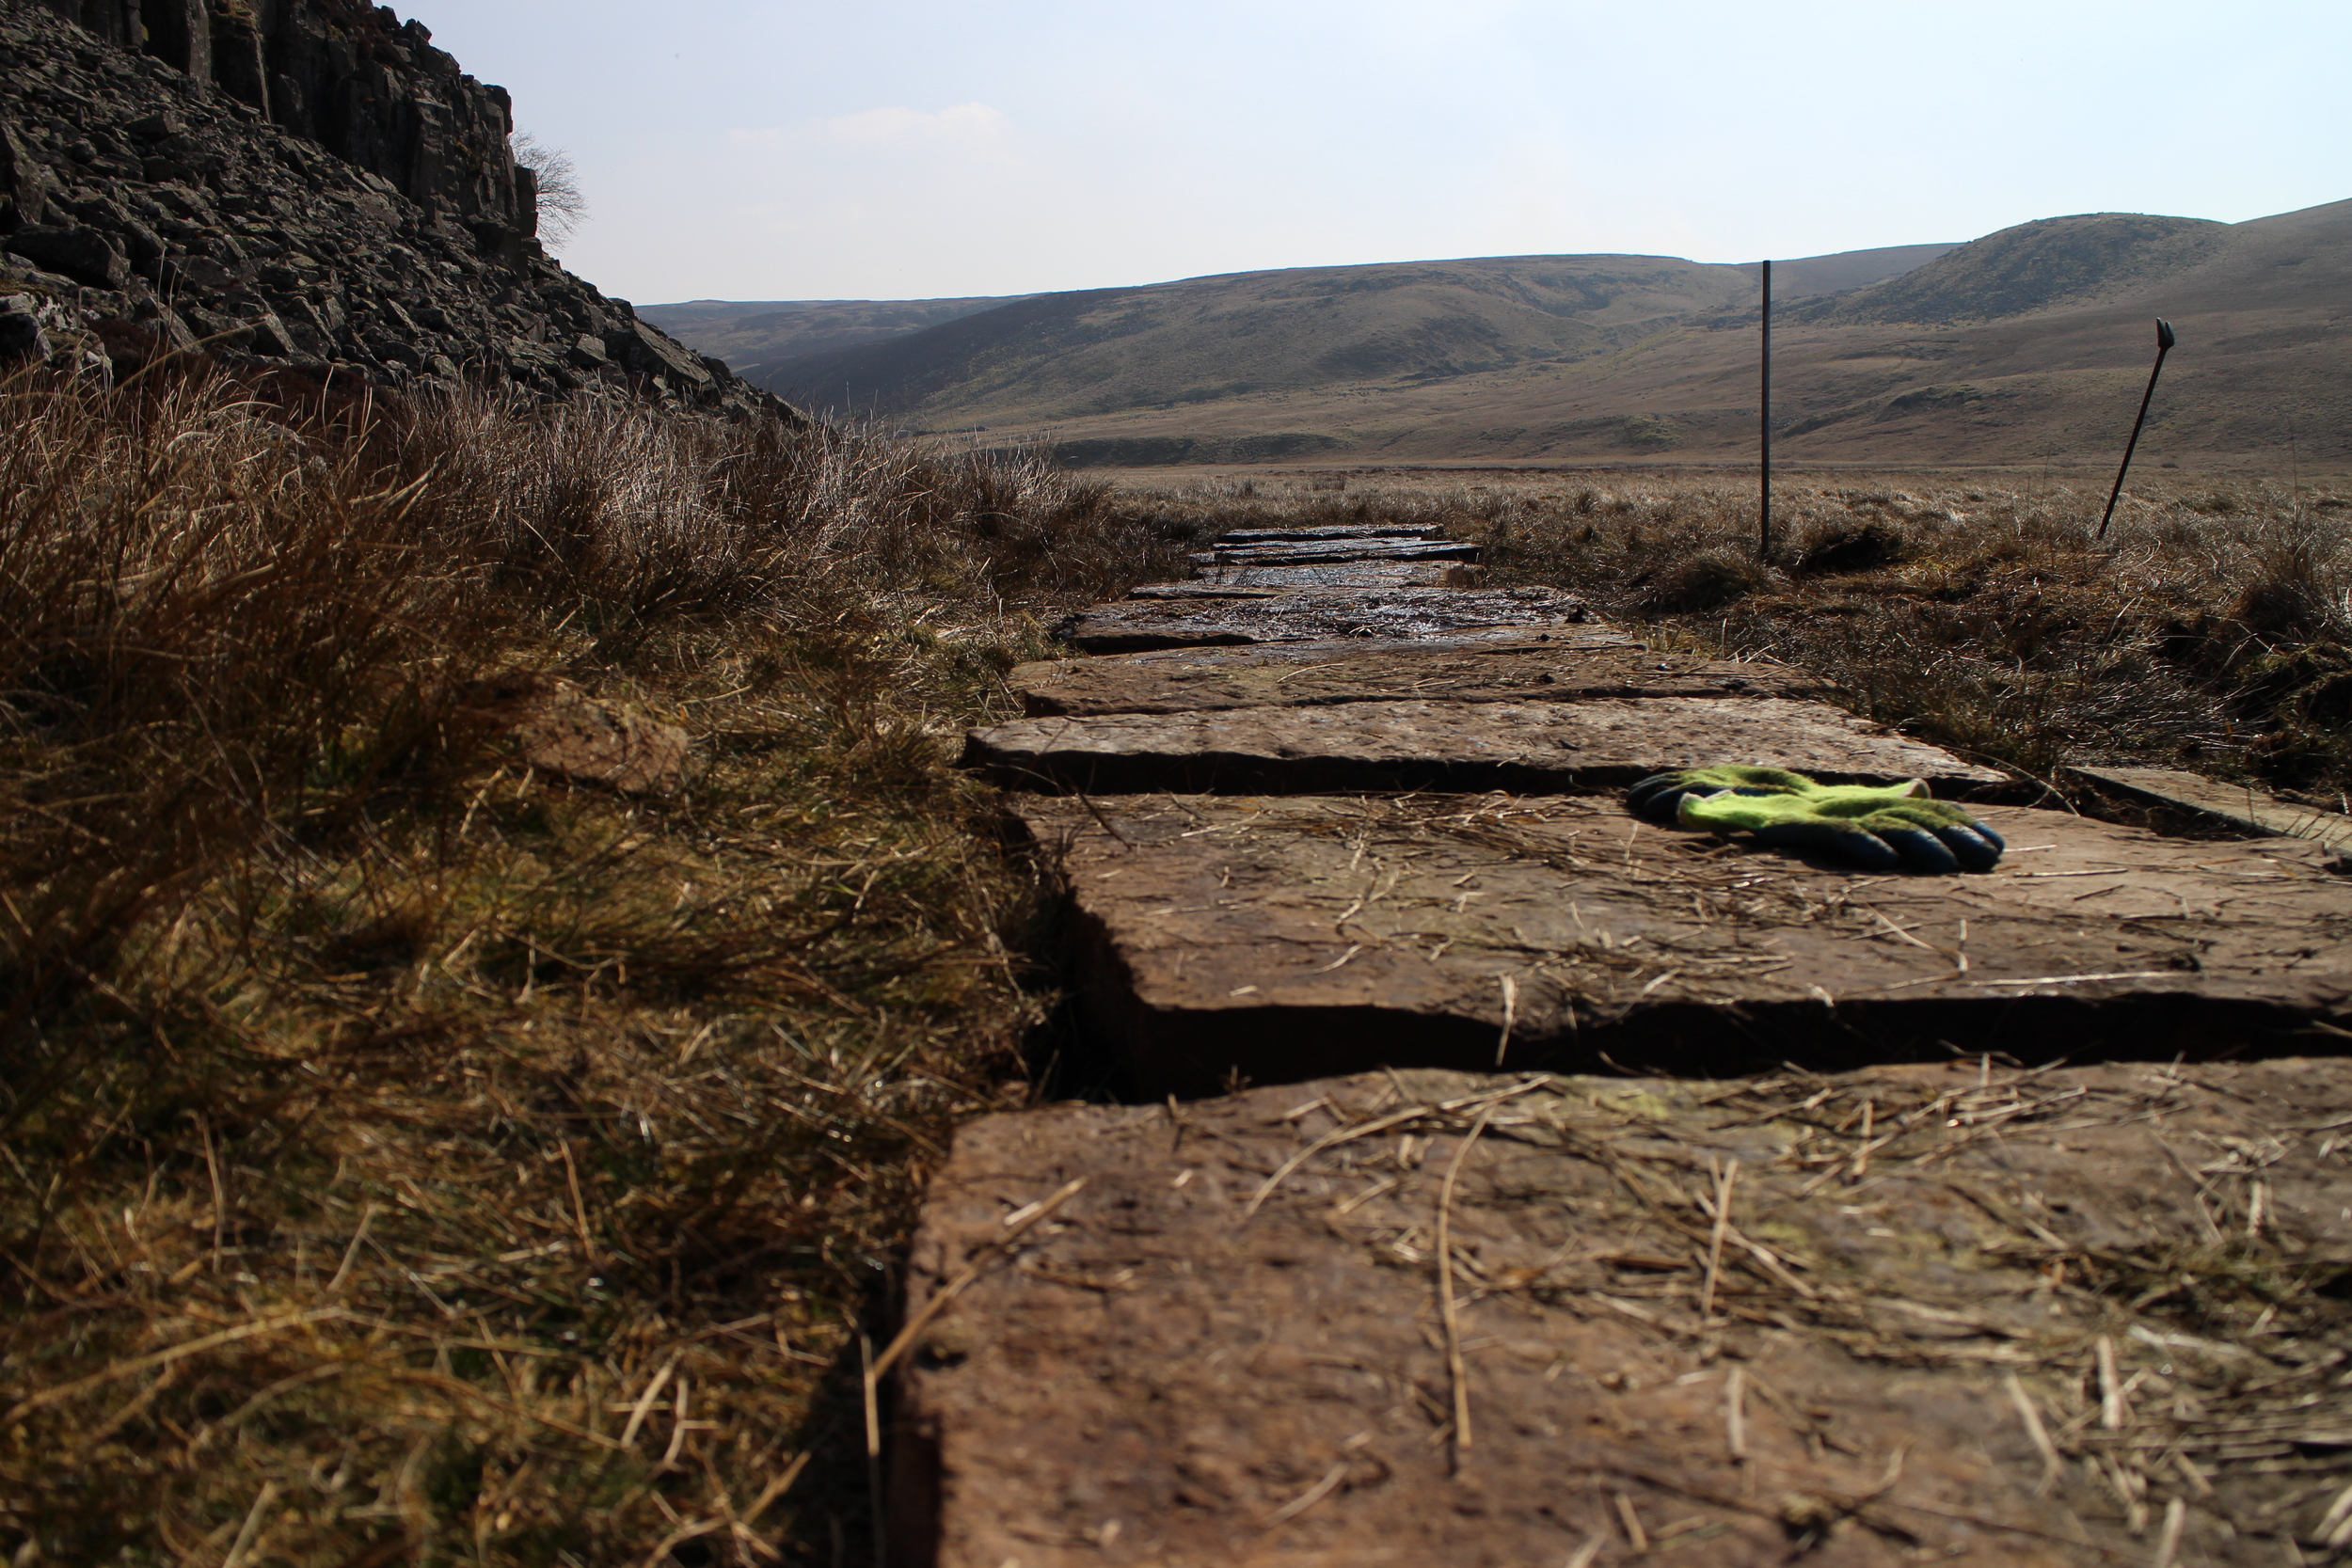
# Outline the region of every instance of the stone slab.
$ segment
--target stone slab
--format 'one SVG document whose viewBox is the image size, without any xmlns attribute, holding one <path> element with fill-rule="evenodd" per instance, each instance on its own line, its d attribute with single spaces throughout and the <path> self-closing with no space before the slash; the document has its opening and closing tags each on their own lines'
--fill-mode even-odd
<svg viewBox="0 0 2352 1568">
<path fill-rule="evenodd" d="M 1196 568 L 1196 578 L 1187 582 L 1145 584 L 1130 592 L 1130 599 L 1182 599 L 1251 595 L 1262 593 L 1391 588 L 1473 588 L 1484 582 L 1485 568 L 1454 560 L 1422 562 L 1370 562 L 1293 566 L 1226 566 Z"/>
<path fill-rule="evenodd" d="M 1406 539 L 1433 540 L 1444 538 L 1443 526 L 1394 523 L 1233 530 L 1218 535 L 1214 542 L 1218 545 L 1248 545 L 1311 541 Z"/>
<path fill-rule="evenodd" d="M 1263 642 L 1319 641 L 1345 637 L 1422 640 L 1443 638 L 1480 628 L 1536 625 L 1554 628 L 1591 621 L 1591 613 L 1580 598 L 1546 587 L 1474 590 L 1405 589 L 1293 594 L 1276 599 L 1207 602 L 1178 607 L 1143 600 L 1098 606 L 1074 618 L 1064 634 L 1073 646 L 1086 653 L 1124 653 L 1168 647 L 1236 645 Z"/>
<path fill-rule="evenodd" d="M 1195 566 L 1232 565 L 1275 565 L 1372 561 L 1476 561 L 1481 547 L 1472 544 L 1437 540 L 1410 541 L 1359 540 L 1355 541 L 1309 541 L 1240 545 L 1218 544 L 1212 551 L 1196 553 L 1191 558 Z"/>
<path fill-rule="evenodd" d="M 1378 703 L 1023 719 L 970 731 L 961 764 L 1007 787 L 1096 792 L 1313 793 L 1350 790 L 1512 790 L 1526 794 L 1613 789 L 1666 769 L 1730 761 L 1797 769 L 1827 780 L 1884 782 L 1924 776 L 1943 798 L 2005 783 L 2004 776 L 1820 704 L 1772 698 L 1715 697 L 1641 700 L 1600 698 L 1581 703 L 1400 701 Z"/>
<path fill-rule="evenodd" d="M 461 705 L 469 717 L 509 736 L 518 759 L 537 770 L 580 783 L 600 784 L 630 794 L 663 795 L 680 786 L 690 751 L 688 732 L 637 711 L 598 702 L 569 681 L 542 673 L 518 672 L 466 684 L 459 691 Z"/>
<path fill-rule="evenodd" d="M 2352 853 L 2352 816 L 2284 801 L 2252 785 L 2231 784 L 2182 770 L 2138 768 L 2073 767 L 2065 769 L 2071 776 L 2147 804 L 2179 811 L 2255 835 L 2277 835 L 2308 838 L 2346 853 Z"/>
<path fill-rule="evenodd" d="M 2197 1059 L 2284 1049 L 2331 1053 L 2352 1035 L 2352 886 L 2322 847 L 2299 840 L 2194 843 L 2051 811 L 1983 807 L 2011 847 L 1993 874 L 1869 877 L 1752 844 L 1642 824 L 1612 798 L 1030 798 L 1015 807 L 1069 887 L 1071 961 L 1088 1039 L 1104 1071 L 1140 1094 L 1207 1091 L 1236 1074 L 1258 1084 L 1391 1066 L 1598 1068 L 1711 1074 L 1756 1071 L 1789 1058 L 1830 1068 L 1964 1053 Z"/>
<path fill-rule="evenodd" d="M 1363 640 L 1230 648 L 1165 650 L 1132 655 L 1041 661 L 1016 666 L 1008 678 L 1028 715 L 1204 712 L 1228 709 L 1404 700 L 1467 702 L 1574 702 L 1603 698 L 1812 696 L 1821 685 L 1787 666 L 1708 659 L 1690 655 L 1650 652 L 1613 629 L 1577 627 L 1506 641 L 1421 644 L 1375 643 Z"/>
<path fill-rule="evenodd" d="M 1430 1072 L 1363 1075 L 1176 1106 L 1067 1105 L 968 1124 L 930 1190 L 908 1265 L 907 1308 L 918 1312 L 977 1259 L 977 1276 L 925 1331 L 898 1382 L 891 1514 L 901 1562 L 946 1568 L 1550 1568 L 1650 1562 L 1705 1568 L 1887 1568 L 1924 1561 L 2049 1568 L 2105 1562 L 2234 1568 L 2335 1560 L 2319 1543 L 2352 1468 L 2352 1394 L 2344 1386 L 2352 1176 L 2337 1148 L 2352 1117 L 2352 1063 L 2327 1060 L 2014 1072 L 1977 1061 L 1724 1085 L 1628 1078 L 1503 1079 Z M 1006 1221 L 1074 1179 L 1086 1186 L 997 1258 Z M 1453 1276 L 1452 1339 L 1438 1269 Z"/>
</svg>

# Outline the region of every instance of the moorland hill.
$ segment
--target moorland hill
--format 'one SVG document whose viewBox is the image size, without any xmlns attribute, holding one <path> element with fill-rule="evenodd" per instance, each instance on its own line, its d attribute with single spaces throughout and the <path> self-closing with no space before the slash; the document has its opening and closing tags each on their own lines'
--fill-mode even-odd
<svg viewBox="0 0 2352 1568">
<path fill-rule="evenodd" d="M 1746 454 L 1756 434 L 1756 269 L 1661 258 L 1593 256 L 1501 259 L 1242 274 L 1139 288 L 1046 294 L 768 372 L 770 387 L 819 404 L 877 412 L 914 428 L 1045 434 L 1072 462 L 1141 465 L 1323 457 L 1359 461 L 1729 460 Z M 1959 245 L 1911 246 L 1776 263 L 1775 430 L 1794 462 L 2014 462 L 2107 452 L 2120 438 L 2153 347 L 2151 316 L 2168 316 L 2184 334 L 2149 430 L 2157 461 L 2340 465 L 2351 460 L 2352 201 L 2233 224 L 2148 214 L 2090 214 L 2028 222 Z"/>
<path fill-rule="evenodd" d="M 2222 248 L 2230 226 L 2207 220 L 2138 214 L 2091 214 L 2027 222 L 1955 247 L 1917 269 L 1833 300 L 1815 300 L 1790 313 L 1795 321 L 1948 325 L 2014 316 L 2073 303 L 2095 301 L 2133 283 L 2153 282 Z"/>
<path fill-rule="evenodd" d="M 896 301 L 845 300 L 741 302 L 705 300 L 637 308 L 640 318 L 669 333 L 691 340 L 697 350 L 721 358 L 753 382 L 790 381 L 796 362 L 814 356 L 881 342 L 1017 301 L 1030 296 L 983 296 L 964 298 Z"/>
<path fill-rule="evenodd" d="M 1422 382 L 1549 357 L 1590 354 L 1635 341 L 1658 320 L 1726 308 L 1754 290 L 1754 270 L 1645 256 L 1540 256 L 1295 269 L 1210 276 L 1166 284 L 1050 293 L 999 301 L 915 301 L 898 306 L 907 328 L 820 354 L 810 329 L 888 321 L 886 304 L 829 307 L 774 318 L 711 318 L 704 305 L 650 307 L 655 318 L 771 388 L 790 388 L 837 409 L 982 421 L 1094 415 L 1385 378 Z M 1872 283 L 1931 260 L 1947 247 L 1923 245 L 1787 262 L 1781 285 L 1790 297 Z M 779 359 L 780 342 L 744 343 L 745 326 L 776 335 L 806 322 L 803 353 Z"/>
</svg>

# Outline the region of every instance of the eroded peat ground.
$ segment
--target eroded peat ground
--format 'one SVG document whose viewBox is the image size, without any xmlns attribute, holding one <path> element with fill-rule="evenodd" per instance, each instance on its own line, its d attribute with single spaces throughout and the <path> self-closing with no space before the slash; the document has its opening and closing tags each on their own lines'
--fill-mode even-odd
<svg viewBox="0 0 2352 1568">
<path fill-rule="evenodd" d="M 2352 1535 L 2352 1398 L 2344 1387 L 2352 1263 L 2352 1067 L 2331 1058 L 2352 1012 L 2352 889 L 2328 846 L 2306 838 L 2184 839 L 2035 805 L 2009 776 L 1820 704 L 1805 671 L 1645 648 L 1561 590 L 1481 586 L 1475 561 L 1421 562 L 1427 531 L 1360 528 L 1226 538 L 1194 576 L 1078 617 L 1071 657 L 1013 672 L 1028 717 L 973 731 L 965 753 L 1060 870 L 1074 997 L 1099 1101 L 986 1117 L 964 1128 L 926 1204 L 893 1371 L 893 1556 L 943 1568 L 1058 1568 L 1058 1564 L 2256 1562 L 2334 1561 Z M 2010 851 L 1985 875 L 1884 878 L 1640 822 L 1620 804 L 1624 784 L 1661 768 L 1736 760 L 1865 782 L 1921 777 L 1999 825 Z M 1446 582 L 1402 579 L 1399 565 L 1443 565 Z"/>
</svg>

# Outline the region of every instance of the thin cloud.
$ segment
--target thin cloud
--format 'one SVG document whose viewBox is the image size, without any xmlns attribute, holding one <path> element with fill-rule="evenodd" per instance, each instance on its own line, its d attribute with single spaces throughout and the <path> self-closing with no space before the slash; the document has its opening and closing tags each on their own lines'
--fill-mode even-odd
<svg viewBox="0 0 2352 1568">
<path fill-rule="evenodd" d="M 817 119 L 793 127 L 738 128 L 728 131 L 728 139 L 738 146 L 776 150 L 824 147 L 839 150 L 953 150 L 1008 152 L 1018 137 L 1011 119 L 990 104 L 973 101 L 930 113 L 903 106 L 888 106 Z"/>
</svg>

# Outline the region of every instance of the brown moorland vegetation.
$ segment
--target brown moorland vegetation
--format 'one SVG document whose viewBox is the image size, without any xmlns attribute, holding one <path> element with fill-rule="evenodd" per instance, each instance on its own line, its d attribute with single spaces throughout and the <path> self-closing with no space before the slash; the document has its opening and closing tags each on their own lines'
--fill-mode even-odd
<svg viewBox="0 0 2352 1568">
<path fill-rule="evenodd" d="M 866 1533 L 857 1334 L 872 1326 L 921 1181 L 957 1117 L 1026 1093 L 1020 1043 L 1041 1006 L 1023 962 L 1036 884 L 991 832 L 984 796 L 948 769 L 946 737 L 996 705 L 1000 671 L 1043 645 L 1027 606 L 1086 600 L 1176 564 L 1089 486 L 1033 460 L 922 451 L 842 435 L 474 400 L 377 407 L 214 378 L 103 389 L 17 377 L 0 396 L 0 1551 L 15 1562 L 376 1563 L 840 1560 Z M 548 672 L 686 726 L 699 741 L 682 789 L 637 799 L 534 773 L 466 707 L 469 679 Z"/>
<path fill-rule="evenodd" d="M 2131 762 L 2249 781 L 2341 811 L 2352 787 L 2352 487 L 2276 483 L 2134 482 L 2105 541 L 2095 537 L 2106 488 L 2010 474 L 1996 481 L 1949 473 L 1802 477 L 1775 488 L 1773 550 L 1759 561 L 1755 479 L 1648 473 L 1331 472 L 1128 482 L 1116 504 L 1161 532 L 1208 535 L 1226 528 L 1397 519 L 1443 525 L 1451 535 L 1483 544 L 1496 580 L 1569 587 L 1647 635 L 1736 657 L 1782 660 L 1833 678 L 1854 711 L 2065 792 L 2056 773 L 2066 763 Z"/>
</svg>

